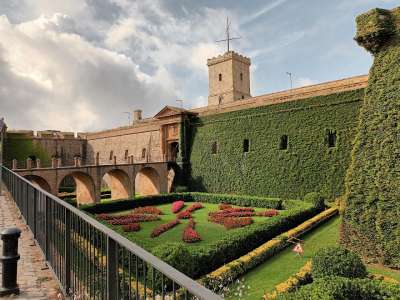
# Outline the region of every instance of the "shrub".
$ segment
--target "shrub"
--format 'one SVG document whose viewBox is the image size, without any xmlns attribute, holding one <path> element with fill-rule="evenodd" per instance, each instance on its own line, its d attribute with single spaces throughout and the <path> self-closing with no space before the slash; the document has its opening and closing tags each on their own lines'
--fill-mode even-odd
<svg viewBox="0 0 400 300">
<path fill-rule="evenodd" d="M 140 228 L 140 223 L 133 223 L 131 224 L 123 225 L 122 227 L 125 232 L 130 232 L 139 231 L 141 227 Z"/>
<path fill-rule="evenodd" d="M 183 233 L 182 240 L 187 243 L 192 243 L 196 242 L 201 241 L 201 237 L 200 236 L 195 230 L 195 229 L 189 226 L 188 226 L 184 229 Z"/>
<path fill-rule="evenodd" d="M 143 206 L 145 207 L 140 207 L 136 208 L 133 210 L 133 214 L 150 214 L 157 215 L 161 215 L 164 213 L 161 210 L 154 206 Z"/>
<path fill-rule="evenodd" d="M 366 277 L 367 273 L 365 266 L 358 255 L 340 246 L 336 246 L 332 247 L 323 248 L 318 251 L 313 258 L 312 263 L 312 272 L 313 278 L 319 278 L 329 276 L 339 276 L 351 278 L 362 278 Z"/>
<path fill-rule="evenodd" d="M 143 214 L 133 214 L 131 215 L 121 216 L 117 216 L 107 219 L 107 222 L 112 225 L 124 225 L 133 223 L 144 222 L 148 222 L 155 221 L 160 219 L 159 216 L 155 215 Z"/>
<path fill-rule="evenodd" d="M 189 192 L 189 188 L 187 186 L 181 185 L 179 185 L 175 187 L 175 192 L 178 193 Z"/>
<path fill-rule="evenodd" d="M 157 237 L 163 233 L 169 230 L 179 224 L 180 222 L 180 221 L 176 219 L 166 223 L 162 224 L 158 226 L 152 231 L 151 236 L 152 238 Z"/>
<path fill-rule="evenodd" d="M 182 209 L 184 205 L 184 201 L 180 200 L 178 201 L 176 201 L 172 203 L 172 205 L 171 210 L 173 214 L 177 213 Z"/>
<path fill-rule="evenodd" d="M 398 299 L 400 292 L 400 286 L 398 285 L 388 283 L 381 281 L 366 279 L 352 279 L 341 277 L 336 277 L 328 277 L 317 279 L 312 283 L 301 287 L 299 290 L 279 295 L 276 299 L 283 300 L 298 300 L 321 299 L 333 300 L 340 299 L 364 299 L 373 300 L 394 299 Z"/>
<path fill-rule="evenodd" d="M 256 213 L 256 216 L 269 217 L 271 217 L 279 215 L 279 212 L 277 210 L 271 209 L 272 210 L 268 210 L 261 212 Z"/>
<path fill-rule="evenodd" d="M 319 193 L 315 192 L 313 192 L 306 194 L 304 197 L 304 201 L 310 203 L 312 203 L 315 208 L 321 210 L 323 210 L 325 207 L 325 200 L 323 196 Z"/>
<path fill-rule="evenodd" d="M 234 218 L 228 217 L 229 218 L 224 218 L 223 223 L 224 227 L 229 230 L 230 229 L 232 229 L 247 226 L 253 223 L 253 219 L 249 217 L 238 218 Z"/>
<path fill-rule="evenodd" d="M 232 208 L 232 205 L 224 203 L 220 203 L 222 204 L 219 204 L 219 210 L 223 210 L 227 209 Z"/>
</svg>

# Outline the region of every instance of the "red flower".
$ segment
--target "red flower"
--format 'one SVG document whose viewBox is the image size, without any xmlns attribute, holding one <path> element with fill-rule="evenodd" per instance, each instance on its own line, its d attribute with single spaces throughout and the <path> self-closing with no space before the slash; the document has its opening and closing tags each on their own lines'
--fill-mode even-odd
<svg viewBox="0 0 400 300">
<path fill-rule="evenodd" d="M 171 210 L 174 214 L 178 212 L 182 209 L 184 205 L 184 201 L 180 200 L 178 201 L 176 201 L 172 203 L 172 207 Z"/>
<path fill-rule="evenodd" d="M 189 207 L 184 210 L 185 211 L 180 212 L 177 216 L 178 219 L 187 219 L 191 218 L 191 213 L 196 210 L 203 208 L 203 205 L 200 203 L 194 203 Z"/>
<path fill-rule="evenodd" d="M 232 206 L 230 204 L 222 203 L 220 204 L 219 205 L 219 210 L 223 210 L 232 208 Z"/>
<path fill-rule="evenodd" d="M 253 223 L 253 219 L 248 217 L 244 218 L 225 218 L 223 224 L 225 228 L 229 230 L 230 229 L 242 227 L 247 226 Z"/>
<path fill-rule="evenodd" d="M 188 226 L 184 229 L 184 230 L 182 238 L 183 241 L 187 243 L 192 243 L 196 242 L 201 241 L 201 237 L 200 236 L 192 227 Z"/>
<path fill-rule="evenodd" d="M 122 227 L 125 232 L 139 231 L 140 229 L 141 228 L 139 223 L 130 223 L 132 224 L 123 225 Z"/>
<path fill-rule="evenodd" d="M 162 224 L 158 226 L 152 231 L 151 236 L 153 238 L 158 236 L 172 228 L 179 224 L 180 222 L 180 221 L 176 219 L 174 220 L 164 224 Z"/>
<path fill-rule="evenodd" d="M 278 211 L 274 209 L 269 209 L 271 210 L 266 210 L 262 212 L 259 212 L 255 215 L 259 216 L 268 217 L 272 217 L 278 215 L 279 213 Z"/>
<path fill-rule="evenodd" d="M 124 225 L 132 223 L 145 222 L 155 221 L 160 219 L 159 216 L 155 215 L 143 214 L 132 214 L 130 215 L 119 216 L 115 216 L 111 219 L 108 219 L 107 222 L 112 225 Z"/>
<path fill-rule="evenodd" d="M 161 215 L 163 214 L 161 210 L 156 207 L 152 206 L 146 206 L 144 207 L 140 207 L 136 208 L 133 210 L 133 214 L 146 214 Z"/>
<path fill-rule="evenodd" d="M 190 212 L 185 210 L 186 211 L 183 211 L 179 213 L 178 212 L 177 218 L 180 219 L 190 219 L 192 216 Z"/>
</svg>

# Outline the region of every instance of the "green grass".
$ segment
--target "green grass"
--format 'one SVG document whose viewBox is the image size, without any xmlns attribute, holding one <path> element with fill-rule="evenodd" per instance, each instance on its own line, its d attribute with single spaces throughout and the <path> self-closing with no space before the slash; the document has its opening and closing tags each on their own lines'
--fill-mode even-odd
<svg viewBox="0 0 400 300">
<path fill-rule="evenodd" d="M 196 223 L 196 231 L 200 234 L 202 241 L 195 243 L 184 243 L 182 240 L 182 236 L 184 228 L 188 222 L 188 220 L 181 220 L 181 224 L 178 225 L 157 237 L 152 239 L 150 235 L 154 228 L 161 224 L 166 223 L 175 219 L 176 215 L 171 212 L 171 203 L 167 204 L 159 205 L 155 206 L 165 213 L 160 216 L 162 220 L 151 222 L 141 222 L 141 230 L 137 232 L 131 232 L 127 233 L 122 230 L 122 226 L 112 226 L 112 228 L 134 242 L 149 250 L 157 246 L 167 242 L 179 242 L 184 244 L 188 247 L 193 248 L 201 246 L 207 246 L 216 240 L 220 239 L 227 231 L 222 225 L 216 224 L 208 221 L 208 214 L 209 212 L 218 210 L 218 204 L 202 203 L 203 208 L 192 213 L 192 215 Z M 260 217 L 253 217 L 254 222 L 259 222 L 268 221 L 272 218 Z M 130 213 L 133 210 L 128 210 L 110 214 L 113 215 L 122 215 Z M 192 202 L 185 202 L 185 206 L 184 209 L 194 203 Z M 264 211 L 266 208 L 255 208 L 256 211 Z"/>
<path fill-rule="evenodd" d="M 367 265 L 367 269 L 369 273 L 377 274 L 387 276 L 397 280 L 400 281 L 400 270 L 396 270 L 388 268 L 383 266 L 377 265 Z"/>
<path fill-rule="evenodd" d="M 315 252 L 320 248 L 334 245 L 338 243 L 340 217 L 336 217 L 308 233 L 302 238 L 305 242 L 304 247 L 304 257 L 299 257 L 292 252 L 293 247 L 289 247 L 249 272 L 242 278 L 243 282 L 238 285 L 245 285 L 250 287 L 240 299 L 261 299 L 265 293 L 273 290 L 276 285 L 286 280 L 292 275 L 296 273 L 306 262 L 311 259 Z M 231 291 L 236 291 L 238 287 L 237 283 L 228 286 Z M 232 295 L 226 299 L 238 299 L 236 295 L 230 294 Z"/>
</svg>

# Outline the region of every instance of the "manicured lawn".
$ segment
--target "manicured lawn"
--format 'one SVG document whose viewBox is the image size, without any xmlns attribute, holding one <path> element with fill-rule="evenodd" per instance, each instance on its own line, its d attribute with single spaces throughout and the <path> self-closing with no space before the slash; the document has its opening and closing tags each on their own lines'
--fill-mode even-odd
<svg viewBox="0 0 400 300">
<path fill-rule="evenodd" d="M 394 270 L 383 266 L 377 265 L 367 265 L 367 269 L 369 273 L 377 274 L 387 276 L 397 280 L 400 281 L 400 270 Z"/>
<path fill-rule="evenodd" d="M 129 239 L 149 250 L 158 245 L 168 242 L 180 242 L 192 248 L 202 246 L 206 246 L 216 240 L 220 239 L 227 231 L 222 225 L 216 224 L 208 221 L 208 214 L 209 212 L 218 210 L 218 204 L 203 203 L 201 204 L 205 207 L 192 213 L 192 215 L 196 223 L 195 230 L 200 234 L 202 241 L 195 243 L 184 243 L 182 240 L 182 234 L 184 228 L 188 222 L 188 220 L 181 220 L 181 224 L 180 224 L 157 237 L 151 239 L 150 235 L 154 228 L 159 225 L 175 219 L 176 215 L 171 212 L 171 203 L 167 204 L 159 205 L 155 206 L 164 212 L 164 214 L 160 216 L 162 220 L 150 222 L 141 222 L 141 231 L 127 233 L 122 231 L 122 226 L 111 226 L 114 230 L 122 234 Z M 273 218 L 263 217 L 252 217 L 255 222 L 267 222 Z M 127 210 L 111 214 L 114 215 L 122 215 L 131 213 L 131 210 Z M 184 209 L 194 203 L 192 202 L 186 202 Z M 266 208 L 255 208 L 256 211 L 264 211 Z M 241 230 L 239 229 L 231 229 L 234 230 Z"/>
<path fill-rule="evenodd" d="M 291 247 L 284 250 L 249 272 L 243 277 L 244 281 L 241 285 L 250 286 L 242 296 L 240 299 L 261 299 L 266 291 L 272 291 L 276 285 L 286 280 L 292 275 L 296 273 L 306 262 L 306 261 L 311 259 L 315 252 L 322 247 L 331 246 L 337 244 L 339 236 L 339 231 L 340 217 L 335 217 L 308 233 L 301 239 L 305 239 L 304 250 L 304 256 L 300 257 L 294 254 Z M 233 284 L 229 287 L 231 291 L 237 291 L 238 286 L 237 284 Z M 232 295 L 226 299 L 238 299 L 238 296 Z"/>
</svg>

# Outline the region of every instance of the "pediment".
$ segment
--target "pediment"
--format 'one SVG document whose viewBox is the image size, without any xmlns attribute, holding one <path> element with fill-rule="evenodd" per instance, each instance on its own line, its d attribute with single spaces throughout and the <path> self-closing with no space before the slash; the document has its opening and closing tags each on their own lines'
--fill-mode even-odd
<svg viewBox="0 0 400 300">
<path fill-rule="evenodd" d="M 158 118 L 156 119 L 163 118 L 178 115 L 180 115 L 188 111 L 186 110 L 181 108 L 170 106 L 165 106 L 162 110 L 155 115 L 154 118 Z"/>
</svg>

